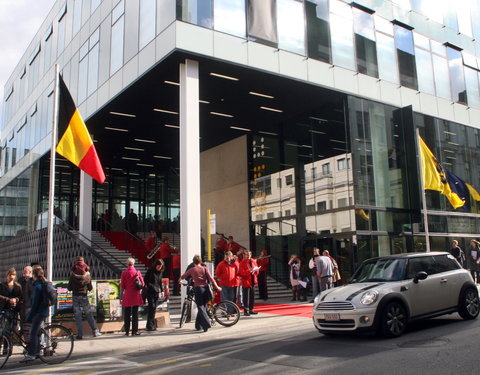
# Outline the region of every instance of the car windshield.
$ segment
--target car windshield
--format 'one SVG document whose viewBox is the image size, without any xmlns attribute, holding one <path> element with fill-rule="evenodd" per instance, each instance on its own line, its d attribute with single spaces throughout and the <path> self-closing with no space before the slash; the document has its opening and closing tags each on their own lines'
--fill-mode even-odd
<svg viewBox="0 0 480 375">
<path fill-rule="evenodd" d="M 352 277 L 350 281 L 351 283 L 388 281 L 396 281 L 403 280 L 405 276 L 406 259 L 394 258 L 379 258 L 381 259 L 366 260 Z"/>
</svg>

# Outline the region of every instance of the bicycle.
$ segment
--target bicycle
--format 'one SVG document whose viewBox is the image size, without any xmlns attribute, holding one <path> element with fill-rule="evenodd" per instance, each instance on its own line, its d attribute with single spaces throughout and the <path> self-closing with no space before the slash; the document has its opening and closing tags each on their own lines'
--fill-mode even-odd
<svg viewBox="0 0 480 375">
<path fill-rule="evenodd" d="M 230 327 L 236 324 L 240 318 L 240 311 L 237 305 L 230 301 L 222 301 L 214 304 L 212 300 L 207 303 L 207 313 L 213 326 L 216 322 L 225 327 Z M 194 287 L 189 283 L 183 283 L 187 288 L 185 300 L 182 306 L 179 328 L 181 328 L 185 323 L 190 322 L 192 303 L 194 300 Z"/>
<path fill-rule="evenodd" d="M 38 355 L 41 361 L 47 364 L 59 364 L 69 359 L 73 351 L 74 343 L 74 337 L 70 330 L 60 324 L 48 324 L 39 330 L 39 351 Z M 26 353 L 28 344 L 15 329 L 19 324 L 19 319 L 13 316 L 9 317 L 5 311 L 0 311 L 0 327 L 4 327 L 7 324 L 11 323 L 11 338 L 3 333 L 0 337 L 0 369 L 4 366 L 13 352 L 13 341 L 22 347 Z"/>
</svg>

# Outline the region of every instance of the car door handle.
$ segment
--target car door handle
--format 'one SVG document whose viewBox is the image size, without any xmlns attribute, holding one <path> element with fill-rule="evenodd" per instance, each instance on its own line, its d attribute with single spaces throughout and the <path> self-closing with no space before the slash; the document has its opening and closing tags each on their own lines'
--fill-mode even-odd
<svg viewBox="0 0 480 375">
<path fill-rule="evenodd" d="M 440 280 L 440 283 L 444 284 L 447 283 L 448 280 L 444 278 Z"/>
</svg>

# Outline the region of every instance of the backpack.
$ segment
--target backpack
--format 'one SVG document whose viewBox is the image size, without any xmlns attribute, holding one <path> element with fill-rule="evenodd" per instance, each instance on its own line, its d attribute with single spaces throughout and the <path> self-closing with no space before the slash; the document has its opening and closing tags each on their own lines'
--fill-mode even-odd
<svg viewBox="0 0 480 375">
<path fill-rule="evenodd" d="M 48 306 L 48 307 L 52 306 L 56 306 L 57 302 L 57 293 L 56 289 L 51 282 L 45 282 L 43 286 L 43 290 L 42 303 L 43 306 Z"/>
</svg>

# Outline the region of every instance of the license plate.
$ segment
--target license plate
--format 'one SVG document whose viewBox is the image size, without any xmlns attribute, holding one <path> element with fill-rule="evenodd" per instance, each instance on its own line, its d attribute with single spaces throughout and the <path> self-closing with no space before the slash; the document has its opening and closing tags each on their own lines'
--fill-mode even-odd
<svg viewBox="0 0 480 375">
<path fill-rule="evenodd" d="M 326 313 L 324 316 L 325 320 L 328 321 L 339 321 L 340 319 L 340 314 L 336 313 Z"/>
</svg>

